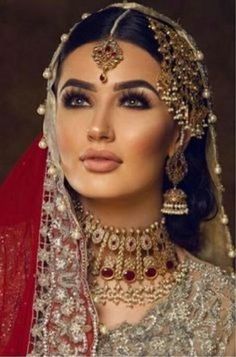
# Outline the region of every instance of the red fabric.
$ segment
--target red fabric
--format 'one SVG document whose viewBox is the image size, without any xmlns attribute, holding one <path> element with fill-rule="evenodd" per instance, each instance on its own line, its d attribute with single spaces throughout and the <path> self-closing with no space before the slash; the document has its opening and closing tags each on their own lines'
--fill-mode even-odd
<svg viewBox="0 0 236 357">
<path fill-rule="evenodd" d="M 6 180 L 0 188 L 0 286 L 0 356 L 21 356 L 26 355 L 32 316 L 32 307 L 35 279 L 36 262 L 38 245 L 39 230 L 45 169 L 47 150 L 43 150 L 38 147 L 39 136 L 19 161 Z"/>
</svg>

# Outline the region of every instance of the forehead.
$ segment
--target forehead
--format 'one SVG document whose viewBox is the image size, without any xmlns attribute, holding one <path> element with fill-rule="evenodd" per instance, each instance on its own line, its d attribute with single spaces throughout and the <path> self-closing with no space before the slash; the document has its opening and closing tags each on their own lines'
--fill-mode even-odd
<svg viewBox="0 0 236 357">
<path fill-rule="evenodd" d="M 140 78 L 138 79 L 144 79 L 154 84 L 155 84 L 160 72 L 160 64 L 145 50 L 133 44 L 122 41 L 118 41 L 119 45 L 122 49 L 124 58 L 115 68 L 108 71 L 107 74 L 109 83 Z M 99 77 L 102 71 L 98 66 L 92 57 L 93 48 L 98 44 L 96 43 L 90 43 L 82 46 L 73 51 L 65 60 L 62 66 L 62 70 L 60 82 L 61 82 L 70 78 L 77 78 L 100 84 Z"/>
</svg>

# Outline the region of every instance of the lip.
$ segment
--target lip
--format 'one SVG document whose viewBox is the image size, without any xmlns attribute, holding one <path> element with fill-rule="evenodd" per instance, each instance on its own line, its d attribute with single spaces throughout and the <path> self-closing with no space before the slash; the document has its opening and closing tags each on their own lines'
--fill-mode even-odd
<svg viewBox="0 0 236 357">
<path fill-rule="evenodd" d="M 85 161 L 83 160 L 92 159 L 103 159 L 110 160 L 114 161 L 118 163 L 122 163 L 122 160 L 118 156 L 111 152 L 106 150 L 100 150 L 88 149 L 85 153 L 80 156 L 80 160 Z"/>
<path fill-rule="evenodd" d="M 88 149 L 85 153 L 80 156 L 80 160 L 82 161 L 85 168 L 90 171 L 95 172 L 110 172 L 116 169 L 123 162 L 118 156 L 111 152 L 106 150 L 102 150 L 98 151 L 93 149 Z"/>
<path fill-rule="evenodd" d="M 97 159 L 93 158 L 95 159 L 87 159 L 83 160 L 83 164 L 86 169 L 93 172 L 110 172 L 114 170 L 121 165 L 116 161 L 105 159 Z"/>
</svg>

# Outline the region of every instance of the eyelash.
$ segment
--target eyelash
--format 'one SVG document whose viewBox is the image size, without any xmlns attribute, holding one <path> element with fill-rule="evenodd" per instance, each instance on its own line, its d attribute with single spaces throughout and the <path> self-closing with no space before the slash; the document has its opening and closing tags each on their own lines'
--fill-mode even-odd
<svg viewBox="0 0 236 357">
<path fill-rule="evenodd" d="M 141 104 L 132 106 L 127 106 L 125 104 L 125 107 L 133 109 L 143 110 L 146 109 L 150 109 L 151 107 L 151 102 L 147 95 L 144 91 L 137 90 L 131 89 L 133 90 L 128 90 L 122 93 L 121 97 L 119 100 L 119 105 L 122 106 L 127 101 L 137 101 Z"/>
<path fill-rule="evenodd" d="M 139 110 L 150 109 L 151 107 L 151 102 L 146 93 L 143 91 L 132 89 L 133 90 L 129 89 L 125 91 L 124 91 L 119 99 L 119 106 L 123 106 L 129 109 L 134 109 Z M 73 89 L 69 90 L 64 94 L 62 98 L 62 102 L 65 108 L 72 109 L 88 107 L 92 104 L 88 96 L 80 90 L 76 90 Z M 78 100 L 83 101 L 89 103 L 85 105 L 80 103 L 80 104 L 73 102 Z M 129 104 L 124 104 L 129 101 Z M 130 104 L 132 100 L 133 104 Z"/>
<path fill-rule="evenodd" d="M 64 94 L 62 97 L 62 102 L 65 108 L 71 109 L 84 107 L 83 105 L 73 104 L 73 100 L 80 100 L 87 101 L 91 106 L 91 104 L 87 95 L 82 92 L 83 91 L 71 89 L 64 93 Z"/>
</svg>

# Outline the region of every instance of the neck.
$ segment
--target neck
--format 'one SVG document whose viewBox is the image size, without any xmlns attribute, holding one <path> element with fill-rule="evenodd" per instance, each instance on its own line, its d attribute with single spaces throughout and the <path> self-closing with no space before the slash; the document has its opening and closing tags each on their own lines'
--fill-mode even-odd
<svg viewBox="0 0 236 357">
<path fill-rule="evenodd" d="M 149 225 L 156 220 L 160 221 L 162 216 L 161 212 L 162 202 L 162 193 L 155 190 L 155 192 L 144 192 L 138 195 L 132 196 L 126 196 L 114 198 L 91 198 L 80 196 L 80 201 L 84 208 L 84 209 L 89 211 L 105 225 L 128 229 L 132 227 L 135 228 L 144 227 Z"/>
</svg>

